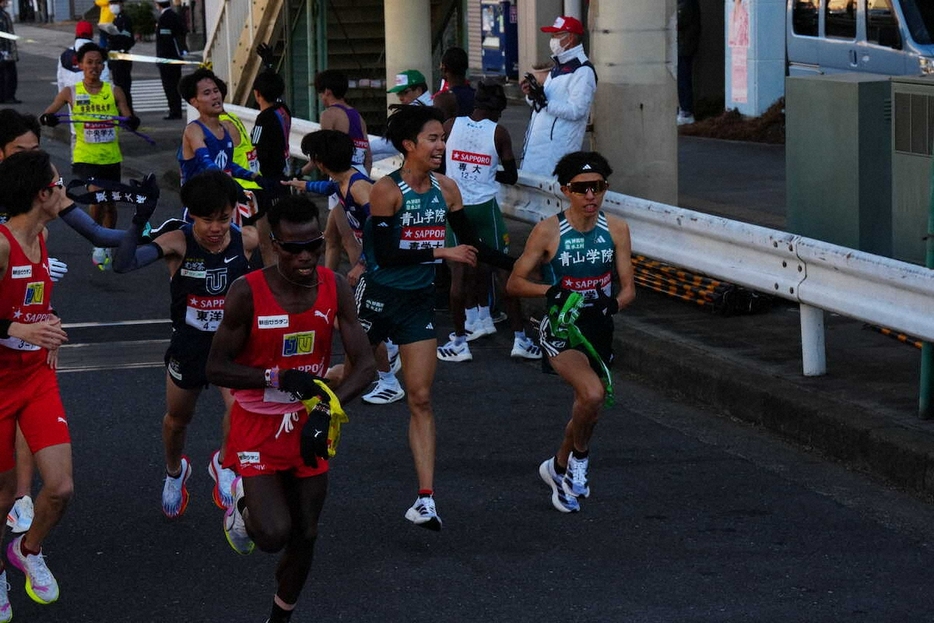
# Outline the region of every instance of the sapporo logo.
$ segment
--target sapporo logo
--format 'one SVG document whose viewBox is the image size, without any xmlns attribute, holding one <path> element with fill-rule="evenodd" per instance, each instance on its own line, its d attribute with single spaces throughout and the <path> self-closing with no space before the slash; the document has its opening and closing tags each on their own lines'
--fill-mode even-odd
<svg viewBox="0 0 934 623">
<path fill-rule="evenodd" d="M 315 336 L 315 331 L 309 331 L 287 334 L 283 335 L 283 344 L 282 355 L 285 357 L 311 354 L 314 348 Z"/>
</svg>

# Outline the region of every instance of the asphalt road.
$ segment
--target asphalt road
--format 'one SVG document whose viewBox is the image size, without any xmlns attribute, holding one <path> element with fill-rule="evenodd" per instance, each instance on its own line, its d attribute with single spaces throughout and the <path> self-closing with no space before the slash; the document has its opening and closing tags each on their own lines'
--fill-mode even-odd
<svg viewBox="0 0 934 623">
<path fill-rule="evenodd" d="M 439 365 L 434 392 L 438 426 L 437 502 L 445 529 L 437 534 L 411 526 L 402 516 L 415 497 L 415 477 L 406 441 L 406 407 L 351 404 L 339 455 L 334 461 L 313 572 L 293 621 L 408 621 L 422 618 L 444 622 L 569 620 L 601 622 L 854 621 L 934 621 L 934 601 L 930 589 L 934 508 L 743 425 L 671 400 L 624 377 L 617 378 L 618 405 L 604 414 L 592 445 L 592 495 L 578 515 L 562 515 L 553 509 L 536 467 L 556 449 L 570 407 L 569 389 L 534 365 L 508 359 L 509 337 L 501 332 L 472 344 L 473 363 Z M 74 439 L 76 495 L 64 519 L 44 545 L 47 561 L 62 587 L 59 603 L 40 607 L 26 597 L 21 573 L 8 571 L 15 621 L 262 622 L 271 602 L 276 557 L 259 552 L 240 558 L 226 545 L 219 511 L 211 501 L 207 462 L 219 438 L 220 402 L 215 392 L 206 393 L 189 434 L 188 453 L 194 466 L 189 511 L 173 523 L 162 517 L 159 503 L 163 474 L 160 431 L 165 375 L 159 364 L 167 337 L 168 275 L 160 265 L 125 276 L 99 272 L 90 265 L 90 246 L 60 222 L 51 224 L 50 249 L 71 267 L 53 296 L 71 336 L 59 380 Z M 128 170 L 163 170 L 174 154 L 181 128 L 150 114 L 142 118 L 159 147 L 144 149 L 128 136 Z M 45 57 L 23 53 L 19 109 L 37 112 L 53 71 Z M 167 188 L 156 219 L 178 213 L 177 196 Z M 67 167 L 68 147 L 48 136 L 43 144 Z M 450 320 L 438 314 L 439 335 L 448 333 Z"/>
</svg>

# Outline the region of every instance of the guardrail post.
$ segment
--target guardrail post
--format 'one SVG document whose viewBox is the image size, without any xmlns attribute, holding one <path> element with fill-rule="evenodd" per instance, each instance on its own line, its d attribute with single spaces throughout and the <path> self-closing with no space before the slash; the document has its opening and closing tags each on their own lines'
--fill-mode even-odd
<svg viewBox="0 0 934 623">
<path fill-rule="evenodd" d="M 804 376 L 820 376 L 826 374 L 826 359 L 823 310 L 804 304 L 799 304 L 800 316 L 801 336 L 803 369 Z"/>
</svg>

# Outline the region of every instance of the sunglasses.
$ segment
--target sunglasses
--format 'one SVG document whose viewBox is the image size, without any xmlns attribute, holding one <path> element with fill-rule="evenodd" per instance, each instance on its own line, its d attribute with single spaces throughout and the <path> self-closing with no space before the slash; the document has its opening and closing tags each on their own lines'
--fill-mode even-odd
<svg viewBox="0 0 934 623">
<path fill-rule="evenodd" d="M 570 193 L 580 195 L 586 195 L 588 191 L 592 192 L 595 195 L 602 194 L 608 189 L 609 185 L 606 180 L 595 180 L 591 181 L 585 181 L 569 182 L 566 186 Z"/>
<path fill-rule="evenodd" d="M 46 188 L 64 188 L 65 184 L 63 179 L 64 178 L 60 176 L 57 180 L 54 180 L 47 185 Z"/>
<path fill-rule="evenodd" d="M 285 252 L 292 255 L 297 255 L 305 251 L 312 253 L 320 251 L 324 244 L 324 236 L 320 235 L 317 237 L 306 241 L 288 242 L 278 240 L 274 235 L 270 234 L 270 240 Z"/>
</svg>

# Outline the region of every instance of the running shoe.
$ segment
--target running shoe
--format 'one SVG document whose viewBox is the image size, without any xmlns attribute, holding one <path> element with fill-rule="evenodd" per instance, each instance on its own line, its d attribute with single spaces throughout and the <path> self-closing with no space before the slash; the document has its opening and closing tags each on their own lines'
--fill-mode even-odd
<svg viewBox="0 0 934 623">
<path fill-rule="evenodd" d="M 435 503 L 432 497 L 419 497 L 411 508 L 406 511 L 405 518 L 420 527 L 435 531 L 440 531 L 442 526 L 442 522 L 436 511 Z"/>
<path fill-rule="evenodd" d="M 397 379 L 395 383 L 389 383 L 380 378 L 372 391 L 362 396 L 362 400 L 367 403 L 380 405 L 393 403 L 405 397 L 405 392 L 401 387 Z"/>
<path fill-rule="evenodd" d="M 397 374 L 401 368 L 401 358 L 399 354 L 399 347 L 390 340 L 386 340 L 386 344 L 390 367 L 390 373 Z"/>
<path fill-rule="evenodd" d="M 166 476 L 162 496 L 162 506 L 163 512 L 168 518 L 173 519 L 181 516 L 186 510 L 189 500 L 189 495 L 186 484 L 191 475 L 191 466 L 187 457 L 183 456 L 181 460 L 181 473 L 176 477 Z"/>
<path fill-rule="evenodd" d="M 10 586 L 7 581 L 6 569 L 0 573 L 0 623 L 9 623 L 12 619 L 12 609 L 9 601 L 8 592 L 10 590 Z"/>
<path fill-rule="evenodd" d="M 219 450 L 214 452 L 208 467 L 210 476 L 214 480 L 215 484 L 213 490 L 213 499 L 216 505 L 222 509 L 228 509 L 233 502 L 231 491 L 231 486 L 236 475 L 232 470 L 223 468 L 219 459 Z"/>
<path fill-rule="evenodd" d="M 26 575 L 26 592 L 35 602 L 45 605 L 56 601 L 59 596 L 59 588 L 57 582 L 45 563 L 41 553 L 25 555 L 22 554 L 21 545 L 23 534 L 9 543 L 7 549 L 7 561 Z"/>
<path fill-rule="evenodd" d="M 224 530 L 227 541 L 233 550 L 239 554 L 244 555 L 250 554 L 256 546 L 247 532 L 242 515 L 238 508 L 238 503 L 243 497 L 242 479 L 236 476 L 231 485 L 230 491 L 232 499 L 232 505 L 225 511 L 224 522 Z"/>
<path fill-rule="evenodd" d="M 444 345 L 437 348 L 437 356 L 439 360 L 451 362 L 460 362 L 473 360 L 467 341 L 465 340 L 458 344 L 454 333 L 449 335 L 449 341 Z"/>
<path fill-rule="evenodd" d="M 540 465 L 539 470 L 540 477 L 552 490 L 551 500 L 554 507 L 559 511 L 565 513 L 577 512 L 581 510 L 578 500 L 573 496 L 566 494 L 562 486 L 563 477 L 556 473 L 554 467 L 554 457 L 546 460 Z"/>
<path fill-rule="evenodd" d="M 34 505 L 30 496 L 26 495 L 16 500 L 7 517 L 7 524 L 11 529 L 11 533 L 18 534 L 28 531 L 32 523 L 34 516 Z"/>
<path fill-rule="evenodd" d="M 473 323 L 465 322 L 465 326 L 467 341 L 472 341 L 486 335 L 496 334 L 496 329 L 490 317 L 485 319 L 478 319 Z"/>
<path fill-rule="evenodd" d="M 585 498 L 589 497 L 590 491 L 587 481 L 587 471 L 589 460 L 588 458 L 576 459 L 573 454 L 569 457 L 567 470 L 562 481 L 562 485 L 563 489 L 566 494 L 577 498 L 581 497 Z"/>
<path fill-rule="evenodd" d="M 92 262 L 99 270 L 103 271 L 110 270 L 112 261 L 111 250 L 106 248 L 94 247 L 92 254 Z"/>
<path fill-rule="evenodd" d="M 540 360 L 542 357 L 542 351 L 529 337 L 523 338 L 515 338 L 511 353 L 511 358 L 520 358 L 532 360 Z"/>
<path fill-rule="evenodd" d="M 502 311 L 493 311 L 494 315 L 491 316 L 494 324 L 498 324 L 508 319 L 508 315 Z"/>
</svg>

